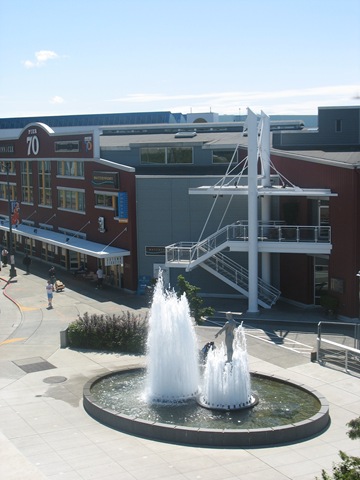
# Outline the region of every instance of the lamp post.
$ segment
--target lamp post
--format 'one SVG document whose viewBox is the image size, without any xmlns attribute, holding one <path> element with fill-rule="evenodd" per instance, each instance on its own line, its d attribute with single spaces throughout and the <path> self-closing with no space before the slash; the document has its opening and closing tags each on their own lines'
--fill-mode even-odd
<svg viewBox="0 0 360 480">
<path fill-rule="evenodd" d="M 12 226 L 12 222 L 11 215 L 12 217 L 11 204 L 10 186 L 9 179 L 9 173 L 11 165 L 11 162 L 3 162 L 3 168 L 4 166 L 6 171 L 7 187 L 8 206 L 9 226 L 9 244 L 8 249 L 9 247 L 10 269 L 9 275 L 11 279 L 17 276 L 15 266 L 15 261 L 13 253 L 13 245 Z"/>
</svg>

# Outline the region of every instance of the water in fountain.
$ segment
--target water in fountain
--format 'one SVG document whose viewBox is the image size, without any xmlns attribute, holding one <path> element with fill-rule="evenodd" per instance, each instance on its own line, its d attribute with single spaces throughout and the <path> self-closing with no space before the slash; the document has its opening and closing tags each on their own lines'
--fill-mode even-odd
<svg viewBox="0 0 360 480">
<path fill-rule="evenodd" d="M 164 291 L 162 275 L 160 274 L 156 284 L 149 316 L 149 329 L 148 342 L 146 399 L 152 403 L 177 403 L 196 396 L 198 392 L 199 381 L 198 354 L 197 341 L 193 322 L 190 314 L 188 301 L 184 293 L 179 299 L 174 291 Z"/>
<path fill-rule="evenodd" d="M 163 292 L 163 283 L 161 278 L 157 284 L 150 313 L 150 328 L 148 340 L 148 371 L 123 371 L 92 380 L 84 388 L 84 406 L 89 413 L 102 422 L 120 430 L 146 437 L 186 444 L 220 446 L 258 445 L 262 442 L 267 445 L 296 440 L 320 432 L 329 422 L 328 406 L 312 391 L 276 379 L 257 374 L 252 379 L 255 394 L 251 394 L 244 332 L 242 327 L 235 329 L 234 336 L 232 361 L 228 363 L 225 345 L 209 353 L 201 395 L 197 395 L 199 382 L 198 357 L 196 337 L 186 298 L 177 299 L 175 293 Z M 243 407 L 256 406 L 258 396 L 261 400 L 260 405 L 250 412 Z M 174 425 L 183 427 L 174 429 Z"/>
<path fill-rule="evenodd" d="M 200 397 L 200 404 L 208 408 L 229 410 L 232 409 L 238 409 L 252 406 L 256 400 L 251 394 L 251 383 L 248 363 L 245 333 L 242 325 L 234 330 L 233 351 L 232 362 L 227 362 L 227 353 L 223 342 L 219 348 L 213 349 L 208 352 L 202 389 L 202 393 Z"/>
</svg>

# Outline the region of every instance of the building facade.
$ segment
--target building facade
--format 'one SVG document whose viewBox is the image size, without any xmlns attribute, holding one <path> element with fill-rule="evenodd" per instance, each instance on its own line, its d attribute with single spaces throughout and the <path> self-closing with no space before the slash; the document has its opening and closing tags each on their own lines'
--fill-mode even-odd
<svg viewBox="0 0 360 480">
<path fill-rule="evenodd" d="M 26 126 L 18 136 L 0 140 L 0 160 L 2 167 L 0 174 L 0 243 L 10 251 L 27 253 L 48 263 L 74 272 L 84 264 L 90 274 L 94 275 L 100 265 L 103 269 L 108 283 L 134 291 L 137 285 L 137 271 L 135 174 L 132 168 L 102 160 L 99 155 L 99 137 L 97 129 L 79 133 L 57 134 L 48 126 L 40 123 L 34 123 Z"/>
<path fill-rule="evenodd" d="M 166 283 L 175 286 L 180 272 L 192 283 L 198 285 L 205 296 L 247 296 L 247 272 L 255 260 L 249 258 L 249 215 L 248 174 L 249 139 L 243 131 L 244 122 L 191 123 L 172 121 L 157 124 L 105 124 L 74 134 L 73 128 L 62 126 L 56 132 L 31 124 L 10 139 L 1 132 L 0 152 L 2 161 L 11 162 L 10 183 L 12 205 L 19 204 L 21 222 L 13 229 L 16 249 L 40 255 L 45 261 L 59 263 L 63 268 L 72 269 L 85 260 L 93 271 L 100 261 L 115 286 L 142 293 L 146 284 L 162 269 Z M 269 307 L 280 297 L 304 305 L 319 305 L 324 293 L 334 296 L 339 302 L 339 315 L 345 318 L 357 318 L 359 314 L 359 279 L 356 275 L 360 268 L 359 239 L 359 176 L 360 156 L 359 125 L 360 107 L 332 108 L 319 108 L 318 129 L 305 129 L 301 123 L 269 125 L 273 136 L 266 155 L 258 151 L 257 238 L 257 256 L 259 307 Z M 0 175 L 0 232 L 3 246 L 8 243 L 6 172 Z M 32 128 L 43 130 L 40 145 L 47 139 L 49 147 L 34 154 L 37 146 L 27 139 Z M 74 138 L 81 145 L 93 134 L 93 150 L 66 151 Z M 47 167 L 40 163 L 49 161 L 51 169 L 51 205 L 44 204 Z M 86 253 L 70 245 L 78 237 L 98 245 Z M 79 175 L 65 173 L 72 162 L 84 171 Z M 105 261 L 104 252 L 117 249 L 113 256 L 122 260 Z M 264 172 L 261 155 L 269 156 L 269 173 Z M 56 241 L 43 231 L 61 235 Z M 82 198 L 86 212 L 80 210 L 77 203 Z M 34 198 L 27 197 L 31 181 Z M 232 277 L 222 275 L 226 269 L 232 272 Z M 43 235 L 40 242 L 34 230 Z M 262 182 L 266 176 L 268 185 Z M 75 197 L 75 205 L 69 206 Z"/>
<path fill-rule="evenodd" d="M 327 292 L 339 300 L 339 312 L 349 318 L 359 318 L 359 277 L 356 276 L 360 266 L 360 178 L 360 107 L 321 107 L 318 113 L 318 130 L 313 132 L 302 132 L 298 134 L 286 132 L 273 135 L 273 148 L 272 159 L 274 164 L 287 178 L 306 187 L 327 187 L 338 196 L 329 197 L 328 201 L 311 199 L 302 204 L 298 200 L 292 207 L 297 217 L 293 221 L 299 221 L 300 214 L 305 219 L 317 217 L 319 225 L 331 225 L 332 249 L 330 256 L 310 257 L 283 256 L 281 265 L 282 291 L 285 296 L 307 304 L 318 303 L 321 293 Z M 300 288 L 291 280 L 292 272 L 297 272 Z M 283 216 L 285 204 L 282 208 Z"/>
</svg>

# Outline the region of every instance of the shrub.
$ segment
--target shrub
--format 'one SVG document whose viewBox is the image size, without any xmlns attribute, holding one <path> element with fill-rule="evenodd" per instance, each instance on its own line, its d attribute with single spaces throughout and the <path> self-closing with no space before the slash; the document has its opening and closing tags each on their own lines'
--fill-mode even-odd
<svg viewBox="0 0 360 480">
<path fill-rule="evenodd" d="M 187 281 L 185 279 L 183 275 L 179 275 L 177 279 L 178 292 L 177 293 L 178 297 L 185 293 L 189 304 L 190 311 L 195 320 L 196 323 L 199 324 L 203 321 L 203 317 L 210 316 L 214 315 L 215 310 L 211 307 L 203 307 L 203 301 L 198 295 L 200 288 L 192 285 Z"/>
<path fill-rule="evenodd" d="M 321 479 L 324 480 L 360 480 L 360 458 L 355 456 L 349 456 L 344 452 L 340 450 L 339 454 L 341 462 L 337 464 L 333 463 L 332 474 L 327 473 L 323 468 Z M 352 440 L 360 438 L 360 416 L 347 424 L 351 429 L 346 433 Z M 315 478 L 318 480 L 318 477 Z"/>
<path fill-rule="evenodd" d="M 340 304 L 339 299 L 335 296 L 327 293 L 320 296 L 320 303 L 323 308 L 325 309 L 326 313 L 331 314 L 336 314 L 338 311 Z"/>
<path fill-rule="evenodd" d="M 68 325 L 68 333 L 69 343 L 71 347 L 120 352 L 144 354 L 146 350 L 146 344 L 148 325 L 147 319 L 128 311 L 123 312 L 119 315 L 89 314 L 87 312 L 82 316 L 78 316 L 77 320 Z"/>
</svg>

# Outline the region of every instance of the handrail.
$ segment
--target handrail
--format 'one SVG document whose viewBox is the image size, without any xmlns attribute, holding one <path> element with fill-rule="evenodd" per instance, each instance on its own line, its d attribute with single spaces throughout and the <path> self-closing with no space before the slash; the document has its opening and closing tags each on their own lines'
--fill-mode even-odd
<svg viewBox="0 0 360 480">
<path fill-rule="evenodd" d="M 330 363 L 334 363 L 334 356 L 339 359 L 339 354 L 345 353 L 344 366 L 346 373 L 350 371 L 360 373 L 359 363 L 360 357 L 360 351 L 359 347 L 360 339 L 360 323 L 331 322 L 319 322 L 318 326 L 317 343 L 317 361 L 324 364 L 327 360 Z M 345 326 L 349 326 L 353 328 L 353 332 L 354 348 L 347 345 L 341 344 L 332 340 L 329 340 L 322 337 L 322 326 L 330 325 L 332 329 L 336 326 L 340 327 L 341 331 L 343 332 Z M 337 357 L 334 350 L 328 350 L 320 348 L 322 343 L 329 345 L 336 348 Z M 350 362 L 349 357 L 351 356 L 356 361 Z"/>
<path fill-rule="evenodd" d="M 240 287 L 246 290 L 248 287 L 248 270 L 241 266 L 225 255 L 218 253 L 203 262 L 206 264 L 216 264 L 216 271 L 220 268 L 224 270 L 228 274 L 227 278 L 231 280 Z M 265 282 L 258 276 L 259 297 L 267 303 L 274 304 L 279 297 L 281 292 L 271 285 Z"/>
<path fill-rule="evenodd" d="M 229 241 L 240 241 L 244 242 L 249 240 L 249 234 L 247 221 L 240 221 L 226 226 L 199 242 L 181 242 L 170 245 L 166 247 L 166 261 L 180 261 L 185 262 L 186 256 L 189 263 L 200 258 L 211 251 L 216 249 L 220 250 L 222 245 Z M 325 243 L 331 243 L 331 227 L 309 226 L 298 225 L 296 226 L 279 223 L 270 222 L 266 224 L 259 222 L 258 229 L 258 242 L 293 242 L 300 243 L 304 242 Z M 176 249 L 182 249 L 183 252 L 178 251 L 176 256 L 175 254 Z M 183 257 L 182 259 L 176 258 L 171 259 L 172 255 L 174 257 Z"/>
<path fill-rule="evenodd" d="M 358 369 L 349 367 L 350 363 L 349 362 L 349 354 L 352 354 L 359 362 L 360 358 L 360 350 L 355 348 L 340 344 L 339 343 L 318 337 L 317 340 L 317 358 L 319 363 L 324 362 L 325 354 L 322 358 L 321 353 L 321 343 L 325 343 L 335 347 L 341 352 L 345 352 L 344 368 L 346 373 L 349 373 L 349 371 L 357 371 Z"/>
</svg>

